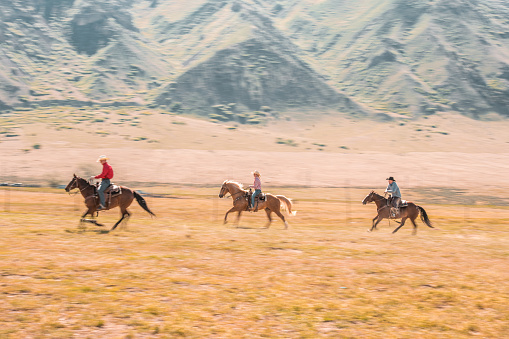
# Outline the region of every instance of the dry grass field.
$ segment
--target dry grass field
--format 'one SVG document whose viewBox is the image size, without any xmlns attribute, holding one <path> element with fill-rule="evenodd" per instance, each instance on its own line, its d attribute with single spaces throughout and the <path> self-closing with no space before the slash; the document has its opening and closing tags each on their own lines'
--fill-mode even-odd
<svg viewBox="0 0 509 339">
<path fill-rule="evenodd" d="M 172 193 L 165 198 L 146 197 L 148 205 L 158 216 L 153 219 L 137 205 L 131 207 L 133 215 L 129 223 L 111 233 L 106 231 L 118 218 L 118 212 L 105 212 L 100 218 L 108 227 L 78 226 L 78 218 L 83 209 L 81 196 L 70 197 L 61 190 L 14 188 L 0 190 L 0 338 L 399 338 L 501 338 L 509 334 L 509 223 L 508 206 L 432 204 L 423 193 L 411 197 L 425 208 L 438 229 L 427 228 L 420 221 L 417 235 L 412 237 L 410 225 L 391 235 L 396 224 L 382 221 L 377 232 L 365 233 L 375 212 L 374 205 L 364 206 L 359 203 L 367 192 L 363 189 L 280 188 L 273 192 L 295 198 L 297 216 L 289 218 L 290 229 L 284 230 L 280 220 L 264 230 L 265 214 L 245 213 L 238 228 L 222 224 L 222 217 L 233 201 L 217 198 L 218 188 L 168 187 L 151 188 L 159 193 Z"/>
</svg>

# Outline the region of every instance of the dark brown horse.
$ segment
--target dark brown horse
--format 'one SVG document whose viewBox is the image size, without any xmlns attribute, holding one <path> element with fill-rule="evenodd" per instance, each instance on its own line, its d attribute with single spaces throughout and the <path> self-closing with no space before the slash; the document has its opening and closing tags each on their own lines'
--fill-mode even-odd
<svg viewBox="0 0 509 339">
<path fill-rule="evenodd" d="M 227 217 L 230 212 L 238 211 L 237 220 L 237 227 L 242 212 L 248 210 L 248 201 L 246 197 L 248 192 L 247 190 L 244 190 L 242 184 L 228 180 L 223 182 L 219 195 L 219 199 L 223 197 L 228 193 L 230 193 L 233 199 L 233 207 L 228 211 L 227 211 L 224 219 L 224 223 L 227 224 Z M 273 211 L 285 224 L 285 229 L 288 229 L 288 224 L 280 210 L 281 210 L 281 204 L 284 203 L 290 215 L 296 215 L 295 211 L 292 212 L 292 204 L 291 200 L 282 195 L 275 196 L 267 192 L 265 201 L 259 201 L 257 210 L 265 210 L 268 218 L 268 223 L 266 224 L 266 228 L 270 227 L 272 220 L 271 215 Z"/>
<path fill-rule="evenodd" d="M 84 202 L 88 210 L 82 215 L 80 222 L 89 222 L 99 226 L 104 226 L 95 220 L 85 219 L 85 217 L 88 213 L 93 218 L 98 206 L 98 197 L 96 194 L 96 187 L 92 185 L 86 180 L 75 175 L 66 187 L 64 191 L 68 192 L 73 189 L 78 188 L 85 200 Z M 136 199 L 140 206 L 151 215 L 156 216 L 148 207 L 144 198 L 135 191 L 125 186 L 121 186 L 121 193 L 111 197 L 111 202 L 106 206 L 106 210 L 112 209 L 119 206 L 121 213 L 121 219 L 115 224 L 111 230 L 114 230 L 126 217 L 126 221 L 131 215 L 127 209 L 131 204 L 134 199 Z"/>
<path fill-rule="evenodd" d="M 386 203 L 389 201 L 385 197 L 380 195 L 373 191 L 371 191 L 364 199 L 362 202 L 364 205 L 371 202 L 375 202 L 377 209 L 377 216 L 372 220 L 373 224 L 369 232 L 373 231 L 381 220 L 386 219 L 396 219 L 401 218 L 401 224 L 391 233 L 395 233 L 404 225 L 406 220 L 410 219 L 414 227 L 413 230 L 413 234 L 415 235 L 417 231 L 417 226 L 414 220 L 420 215 L 422 220 L 428 227 L 433 228 L 431 223 L 425 210 L 421 207 L 411 202 L 408 202 L 407 206 L 400 207 L 400 211 L 399 215 L 395 218 L 390 216 L 390 206 Z"/>
</svg>

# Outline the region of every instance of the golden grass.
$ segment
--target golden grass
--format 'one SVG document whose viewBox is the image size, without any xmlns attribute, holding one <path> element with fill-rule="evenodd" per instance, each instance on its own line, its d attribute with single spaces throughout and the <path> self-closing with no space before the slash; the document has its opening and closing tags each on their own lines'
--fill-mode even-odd
<svg viewBox="0 0 509 339">
<path fill-rule="evenodd" d="M 424 205 L 440 230 L 429 229 L 420 222 L 417 236 L 411 236 L 411 227 L 405 226 L 395 235 L 390 234 L 395 224 L 382 223 L 378 232 L 366 233 L 375 208 L 359 204 L 358 191 L 352 190 L 350 201 L 327 190 L 325 199 L 317 200 L 321 189 L 299 189 L 281 188 L 279 193 L 292 197 L 307 197 L 296 201 L 297 216 L 289 219 L 291 229 L 284 231 L 281 221 L 275 221 L 270 229 L 262 229 L 266 215 L 245 213 L 238 228 L 221 224 L 224 213 L 231 205 L 231 199 L 217 199 L 218 189 L 191 188 L 187 196 L 185 188 L 170 188 L 172 198 L 147 198 L 148 205 L 159 217 L 152 219 L 137 205 L 132 207 L 133 216 L 126 226 L 109 233 L 96 226 L 78 227 L 79 216 L 83 209 L 81 196 L 71 197 L 53 190 L 0 190 L 0 258 L 0 338 L 139 338 L 260 338 L 382 338 L 465 338 L 475 334 L 485 338 L 500 338 L 509 332 L 508 262 L 509 256 L 507 207 Z M 118 217 L 117 211 L 104 213 L 99 219 L 111 227 Z"/>
</svg>

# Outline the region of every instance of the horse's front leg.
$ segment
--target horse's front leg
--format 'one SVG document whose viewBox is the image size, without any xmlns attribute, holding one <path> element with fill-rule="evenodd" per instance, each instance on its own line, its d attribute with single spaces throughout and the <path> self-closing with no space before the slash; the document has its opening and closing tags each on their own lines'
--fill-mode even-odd
<svg viewBox="0 0 509 339">
<path fill-rule="evenodd" d="M 224 219 L 224 224 L 228 223 L 227 222 L 227 217 L 229 213 L 235 211 L 236 209 L 235 205 L 234 207 L 233 207 L 229 210 L 226 212 Z"/>
<path fill-rule="evenodd" d="M 368 232 L 371 232 L 376 229 L 376 227 L 380 222 L 383 218 L 378 215 L 376 215 L 378 216 L 373 219 L 373 224 L 371 228 L 371 229 L 368 230 Z M 376 223 L 375 221 L 376 219 Z"/>
<path fill-rule="evenodd" d="M 88 213 L 91 217 L 91 218 L 95 218 L 94 217 L 93 215 L 95 211 L 94 209 L 89 207 L 85 213 L 82 216 L 80 220 L 80 224 L 86 222 L 91 223 L 97 226 L 105 226 L 93 219 L 88 219 L 84 218 L 87 216 Z"/>
</svg>

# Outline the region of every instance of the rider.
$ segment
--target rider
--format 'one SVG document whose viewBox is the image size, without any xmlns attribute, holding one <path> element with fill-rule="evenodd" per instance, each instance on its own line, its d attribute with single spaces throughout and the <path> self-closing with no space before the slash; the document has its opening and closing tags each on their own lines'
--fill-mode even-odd
<svg viewBox="0 0 509 339">
<path fill-rule="evenodd" d="M 109 185 L 110 185 L 110 181 L 113 177 L 113 170 L 111 166 L 107 163 L 108 158 L 104 155 L 101 155 L 96 162 L 100 162 L 103 166 L 102 173 L 92 178 L 98 179 L 101 178 L 102 180 L 98 190 L 99 197 L 100 201 L 100 205 L 97 210 L 102 210 L 106 209 L 105 206 L 105 201 L 104 192 Z"/>
<path fill-rule="evenodd" d="M 401 193 L 399 188 L 394 177 L 390 176 L 390 177 L 386 179 L 389 183 L 387 188 L 384 192 L 391 194 L 391 198 L 389 198 L 389 203 L 391 207 L 391 217 L 395 218 L 398 211 L 399 213 L 399 207 L 401 200 Z"/>
<path fill-rule="evenodd" d="M 261 182 L 260 178 L 261 176 L 258 170 L 256 170 L 253 172 L 252 173 L 254 177 L 254 184 L 249 186 L 251 188 L 255 188 L 255 190 L 251 198 L 251 205 L 253 209 L 255 208 L 255 199 L 261 192 Z M 254 210 L 256 213 L 257 209 Z"/>
</svg>

